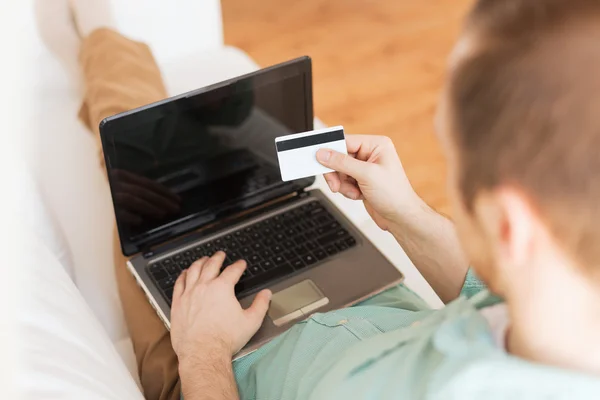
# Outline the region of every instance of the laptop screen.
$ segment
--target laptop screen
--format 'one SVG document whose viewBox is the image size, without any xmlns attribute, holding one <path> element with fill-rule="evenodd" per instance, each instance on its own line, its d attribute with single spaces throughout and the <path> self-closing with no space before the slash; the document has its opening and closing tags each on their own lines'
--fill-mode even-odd
<svg viewBox="0 0 600 400">
<path fill-rule="evenodd" d="M 305 179 L 290 183 L 281 182 L 274 142 L 275 137 L 313 129 L 312 86 L 310 59 L 306 57 L 253 73 L 247 76 L 188 93 L 144 108 L 109 118 L 100 126 L 107 168 L 123 252 L 129 255 L 209 223 L 310 185 L 313 180 Z"/>
</svg>

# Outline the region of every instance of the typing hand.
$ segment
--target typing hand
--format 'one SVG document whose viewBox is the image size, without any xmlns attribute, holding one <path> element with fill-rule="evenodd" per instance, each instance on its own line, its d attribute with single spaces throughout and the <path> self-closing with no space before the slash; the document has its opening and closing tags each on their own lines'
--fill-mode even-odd
<svg viewBox="0 0 600 400">
<path fill-rule="evenodd" d="M 118 213 L 120 218 L 133 225 L 140 225 L 146 219 L 160 220 L 169 215 L 177 214 L 180 210 L 180 197 L 172 193 L 164 186 L 145 177 L 123 170 L 116 170 L 112 172 L 113 190 L 114 201 L 118 206 Z"/>
<path fill-rule="evenodd" d="M 336 171 L 325 175 L 325 179 L 333 193 L 338 192 L 350 199 L 357 200 L 363 200 L 367 211 L 380 228 L 388 231 L 391 224 L 398 222 L 420 205 L 421 201 L 412 188 L 403 168 L 392 141 L 388 137 L 365 135 L 346 135 L 348 156 L 331 150 L 322 149 L 317 152 L 317 160 L 323 165 Z"/>
<path fill-rule="evenodd" d="M 197 261 L 188 269 L 182 273 L 175 284 L 171 314 L 171 338 L 174 349 L 180 361 L 200 357 L 207 352 L 226 352 L 228 356 L 234 355 L 250 340 L 260 327 L 268 310 L 271 294 L 270 290 L 263 290 L 257 294 L 251 306 L 247 309 L 243 309 L 234 294 L 234 286 L 238 282 L 246 267 L 245 261 L 239 260 L 220 273 L 220 269 L 225 259 L 225 253 L 218 252 L 210 258 L 205 257 Z"/>
</svg>

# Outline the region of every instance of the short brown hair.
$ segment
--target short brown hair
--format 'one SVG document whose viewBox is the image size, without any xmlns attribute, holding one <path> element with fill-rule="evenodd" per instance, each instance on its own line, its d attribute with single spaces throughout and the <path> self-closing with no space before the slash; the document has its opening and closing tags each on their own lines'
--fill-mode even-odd
<svg viewBox="0 0 600 400">
<path fill-rule="evenodd" d="M 548 224 L 555 237 L 576 260 L 586 265 L 600 265 L 600 0 L 479 0 L 466 22 L 465 36 L 471 39 L 472 50 L 451 72 L 449 91 L 453 136 L 459 156 L 460 186 L 467 208 L 472 209 L 474 199 L 478 192 L 507 184 L 515 186 L 524 192 Z"/>
</svg>

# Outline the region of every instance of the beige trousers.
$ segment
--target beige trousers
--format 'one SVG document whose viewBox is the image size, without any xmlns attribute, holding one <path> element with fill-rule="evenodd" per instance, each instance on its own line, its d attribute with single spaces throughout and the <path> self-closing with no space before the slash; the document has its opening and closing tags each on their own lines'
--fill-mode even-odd
<svg viewBox="0 0 600 400">
<path fill-rule="evenodd" d="M 98 127 L 101 120 L 109 116 L 166 98 L 167 95 L 160 71 L 147 45 L 132 41 L 111 30 L 101 29 L 94 32 L 83 41 L 80 54 L 80 61 L 85 83 L 85 95 L 79 116 L 92 132 L 100 150 L 100 162 L 103 163 Z M 114 265 L 119 292 L 129 332 L 132 339 L 142 386 L 147 399 L 180 399 L 180 386 L 176 356 L 172 348 L 169 333 L 126 268 L 126 260 L 121 252 L 115 228 L 114 233 Z"/>
</svg>

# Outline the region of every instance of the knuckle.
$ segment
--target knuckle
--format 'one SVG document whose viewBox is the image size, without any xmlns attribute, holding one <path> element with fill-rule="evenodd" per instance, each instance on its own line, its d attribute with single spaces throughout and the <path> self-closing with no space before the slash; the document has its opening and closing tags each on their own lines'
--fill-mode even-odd
<svg viewBox="0 0 600 400">
<path fill-rule="evenodd" d="M 332 160 L 334 164 L 343 166 L 347 164 L 347 160 L 348 156 L 344 154 L 335 152 L 333 155 Z"/>
</svg>

